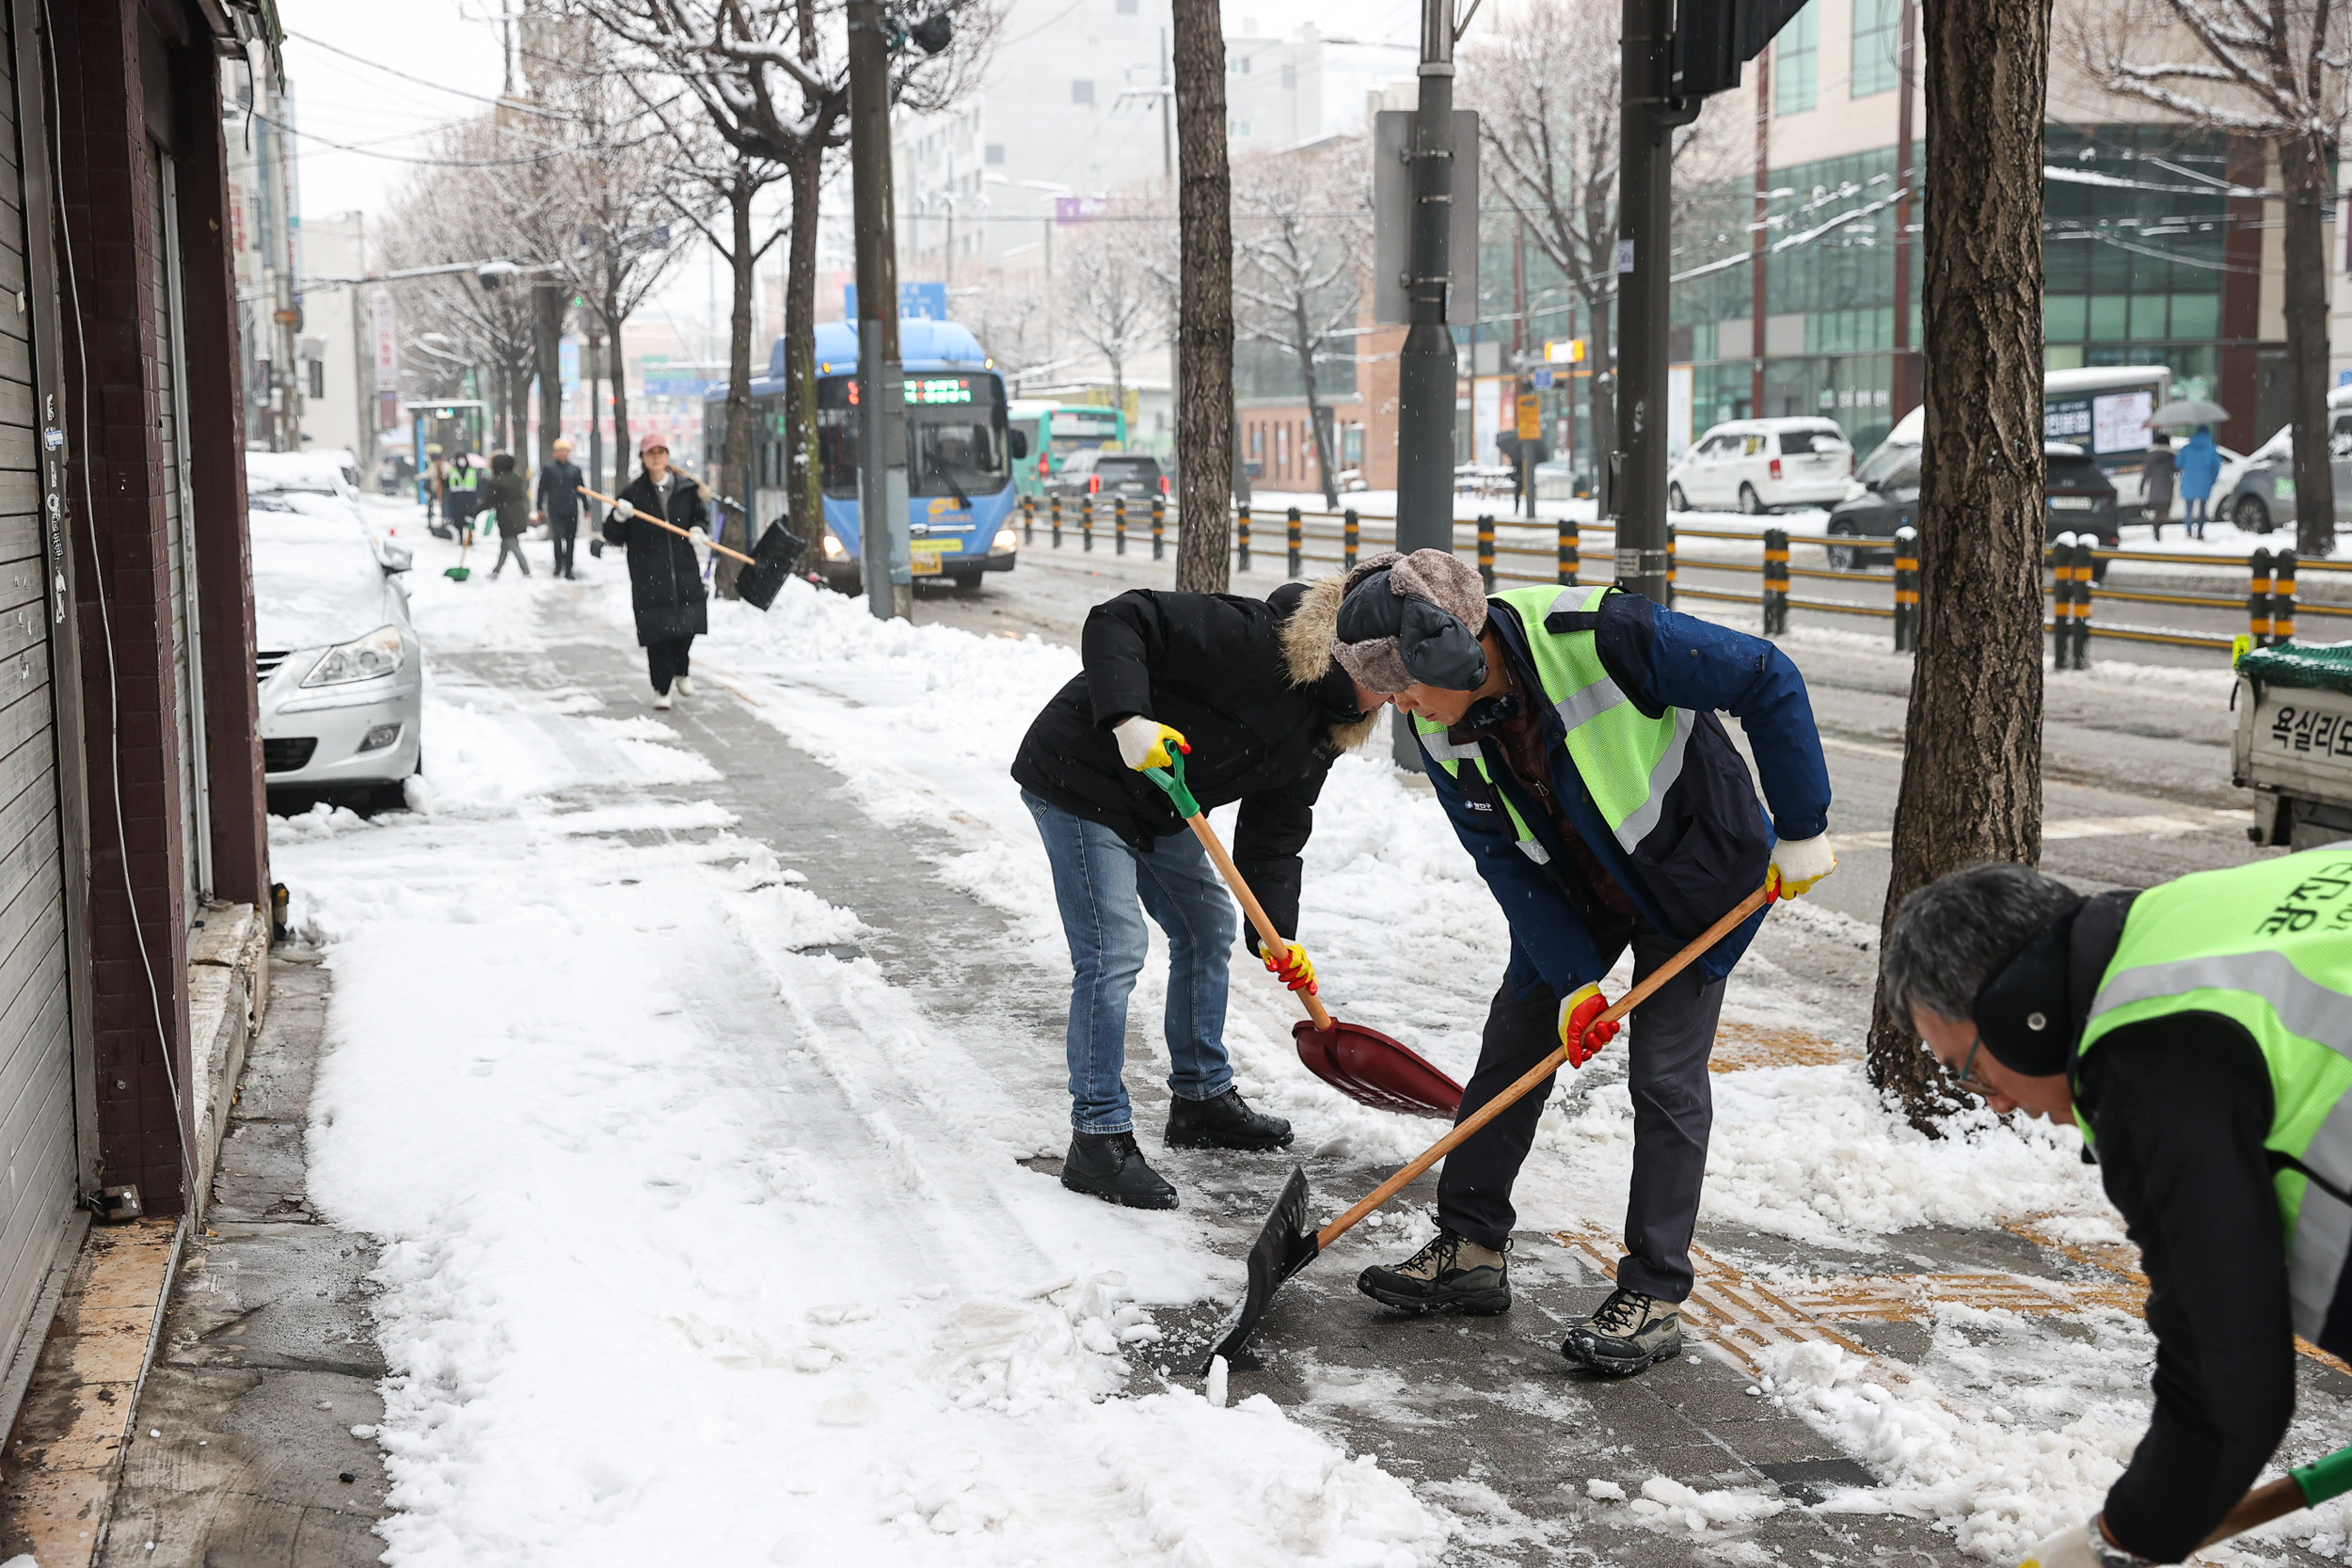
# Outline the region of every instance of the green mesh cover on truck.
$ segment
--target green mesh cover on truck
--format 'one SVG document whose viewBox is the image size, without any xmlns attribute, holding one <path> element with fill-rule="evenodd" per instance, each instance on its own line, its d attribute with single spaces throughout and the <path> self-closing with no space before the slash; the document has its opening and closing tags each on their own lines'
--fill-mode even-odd
<svg viewBox="0 0 2352 1568">
<path fill-rule="evenodd" d="M 2328 644 L 2299 643 L 2291 641 L 2274 647 L 2251 650 L 2236 662 L 2237 673 L 2270 685 L 2294 689 L 2322 689 L 2352 695 L 2352 641 Z"/>
</svg>

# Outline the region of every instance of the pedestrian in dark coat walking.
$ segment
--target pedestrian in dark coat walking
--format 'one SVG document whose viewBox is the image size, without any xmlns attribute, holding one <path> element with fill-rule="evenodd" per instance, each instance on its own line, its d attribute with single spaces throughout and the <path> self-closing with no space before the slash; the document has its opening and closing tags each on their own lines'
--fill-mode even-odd
<svg viewBox="0 0 2352 1568">
<path fill-rule="evenodd" d="M 551 460 L 542 466 L 537 478 L 534 498 L 534 519 L 547 522 L 552 547 L 554 575 L 567 579 L 574 578 L 574 555 L 580 499 L 578 489 L 583 482 L 582 470 L 571 461 L 573 447 L 569 440 L 559 437 L 551 445 Z"/>
<path fill-rule="evenodd" d="M 526 578 L 531 574 L 521 548 L 521 536 L 529 525 L 530 499 L 525 482 L 510 453 L 499 452 L 491 458 L 491 471 L 481 489 L 482 506 L 491 511 L 500 538 L 500 554 L 490 575 L 495 580 L 511 556 Z"/>
<path fill-rule="evenodd" d="M 670 709 L 673 685 L 680 695 L 692 696 L 689 660 L 692 638 L 707 631 L 707 601 L 697 544 L 707 545 L 707 513 L 698 486 L 671 467 L 665 439 L 650 434 L 640 441 L 641 473 L 629 483 L 602 527 L 606 540 L 626 549 L 638 641 L 645 648 L 656 709 Z M 694 542 L 638 518 L 641 514 L 701 534 Z"/>
</svg>

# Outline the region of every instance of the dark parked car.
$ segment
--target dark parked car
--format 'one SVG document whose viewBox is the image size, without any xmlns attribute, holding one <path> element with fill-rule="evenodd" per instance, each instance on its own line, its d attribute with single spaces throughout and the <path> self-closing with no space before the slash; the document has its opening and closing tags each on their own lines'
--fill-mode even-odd
<svg viewBox="0 0 2352 1568">
<path fill-rule="evenodd" d="M 1168 496 L 1169 483 L 1157 459 L 1148 453 L 1088 449 L 1072 454 L 1060 470 L 1044 483 L 1044 494 L 1070 497 L 1095 496 L 1104 498 L 1124 496 L 1132 502 Z"/>
<path fill-rule="evenodd" d="M 1899 527 L 1916 526 L 1920 474 L 1920 447 L 1883 442 L 1857 470 L 1856 479 L 1867 490 L 1832 509 L 1826 531 L 1832 539 L 1891 540 Z M 2081 448 L 2070 443 L 2045 442 L 2046 538 L 2054 542 L 2062 533 L 2092 533 L 2103 549 L 2117 548 L 2119 518 L 2116 488 L 2107 475 Z M 1892 548 L 1832 543 L 1827 551 L 1830 568 L 1844 571 L 1894 562 Z M 2093 571 L 2103 578 L 2105 562 L 2095 562 Z"/>
</svg>

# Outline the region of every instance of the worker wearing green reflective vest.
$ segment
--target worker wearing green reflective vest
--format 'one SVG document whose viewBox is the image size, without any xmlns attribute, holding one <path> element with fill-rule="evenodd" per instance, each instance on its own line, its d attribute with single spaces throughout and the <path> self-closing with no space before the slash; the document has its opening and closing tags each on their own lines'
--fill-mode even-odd
<svg viewBox="0 0 2352 1568">
<path fill-rule="evenodd" d="M 2085 896 L 2024 865 L 1990 864 L 1947 875 L 1907 897 L 1883 944 L 1883 981 L 1888 1006 L 1911 1020 L 1934 1055 L 1995 1109 L 2075 1122 L 2140 1255 L 2151 1287 L 2146 1318 L 2157 1342 L 2152 1424 L 2098 1516 L 2052 1535 L 2026 1560 L 2049 1568 L 2184 1560 L 2225 1516 L 2278 1448 L 2294 1410 L 2296 1336 L 2339 1355 L 2352 1354 L 2352 1298 L 2343 1288 L 2352 1211 L 2352 843 L 2182 878 L 2151 890 Z"/>
<path fill-rule="evenodd" d="M 1565 1043 L 1577 1066 L 1599 1044 L 1585 1028 L 1606 1005 L 1597 984 L 1629 948 L 1637 983 L 1776 874 L 1786 893 L 1803 893 L 1835 865 L 1825 831 L 1830 784 L 1803 677 L 1773 644 L 1610 589 L 1547 586 L 1486 595 L 1476 570 L 1440 550 L 1373 558 L 1340 584 L 1334 656 L 1358 682 L 1414 718 L 1435 792 L 1510 923 L 1512 950 L 1458 1113 L 1468 1117 Z M 1712 1121 L 1708 1065 L 1726 976 L 1765 918 L 1760 911 L 1634 1010 L 1626 1061 L 1634 1116 L 1633 1164 L 1616 1289 L 1590 1318 L 1571 1325 L 1562 1354 L 1597 1372 L 1628 1375 L 1680 1352 L 1679 1306 L 1694 1284 L 1690 1254 Z M 1408 1260 L 1365 1271 L 1359 1288 L 1384 1306 L 1497 1313 L 1510 1306 L 1506 1256 L 1517 1216 L 1510 1196 L 1549 1090 L 1549 1084 L 1509 1106 L 1447 1157 L 1438 1189 L 1438 1236 Z M 1718 717 L 1718 709 L 1742 721 L 1770 810 Z"/>
</svg>

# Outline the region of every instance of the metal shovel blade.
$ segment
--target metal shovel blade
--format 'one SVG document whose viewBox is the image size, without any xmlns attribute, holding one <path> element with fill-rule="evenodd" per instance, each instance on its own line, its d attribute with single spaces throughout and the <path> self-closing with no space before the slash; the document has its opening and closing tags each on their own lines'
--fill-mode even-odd
<svg viewBox="0 0 2352 1568">
<path fill-rule="evenodd" d="M 1300 1020 L 1293 1028 L 1301 1061 L 1317 1076 L 1357 1101 L 1379 1109 L 1450 1119 L 1457 1114 L 1463 1087 L 1409 1048 L 1386 1034 L 1334 1019 L 1329 1029 L 1318 1029 L 1311 1020 Z"/>
<path fill-rule="evenodd" d="M 770 608 L 783 584 L 792 574 L 806 547 L 806 541 L 790 531 L 780 519 L 762 533 L 754 549 L 754 562 L 737 578 L 736 590 L 739 597 L 764 610 Z"/>
<path fill-rule="evenodd" d="M 1278 1287 L 1311 1262 L 1320 1251 L 1316 1232 L 1309 1226 L 1307 1180 L 1303 1168 L 1295 1165 L 1248 1255 L 1246 1289 L 1242 1300 L 1220 1326 L 1217 1338 L 1200 1364 L 1203 1376 L 1216 1357 L 1231 1357 L 1248 1340 Z"/>
</svg>

